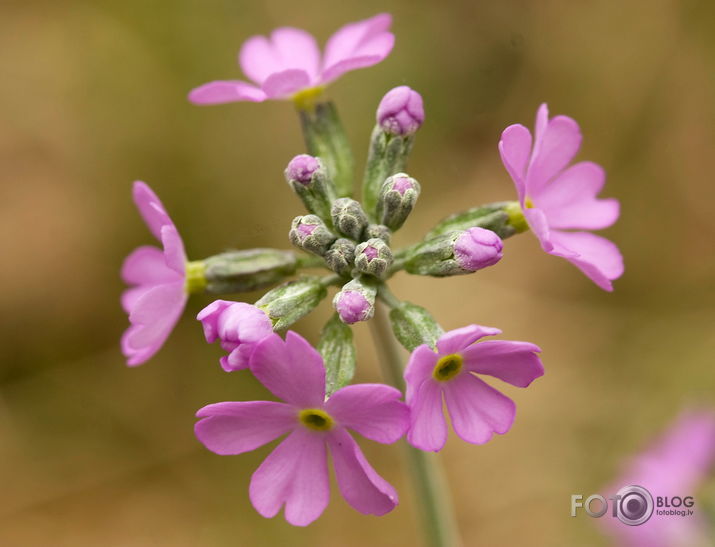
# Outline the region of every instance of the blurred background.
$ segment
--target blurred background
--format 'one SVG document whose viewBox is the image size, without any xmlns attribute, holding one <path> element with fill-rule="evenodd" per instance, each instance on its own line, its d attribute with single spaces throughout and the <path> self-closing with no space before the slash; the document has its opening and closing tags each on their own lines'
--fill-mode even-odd
<svg viewBox="0 0 715 547">
<path fill-rule="evenodd" d="M 383 64 L 346 75 L 330 88 L 362 164 L 379 99 L 389 88 L 406 83 L 423 94 L 428 118 L 417 139 L 409 170 L 422 184 L 420 203 L 396 241 L 412 243 L 444 216 L 468 206 L 515 197 L 496 148 L 501 130 L 515 121 L 532 127 L 537 105 L 547 100 L 553 114 L 568 114 L 580 122 L 585 138 L 579 158 L 603 164 L 609 176 L 604 195 L 621 199 L 622 219 L 604 234 L 618 243 L 626 259 L 626 272 L 612 295 L 601 291 L 567 262 L 544 254 L 530 233 L 508 240 L 501 264 L 475 275 L 443 280 L 398 275 L 392 284 L 396 295 L 428 307 L 446 329 L 474 322 L 501 327 L 508 338 L 532 341 L 541 345 L 547 374 L 526 390 L 503 388 L 519 405 L 512 432 L 480 447 L 451 439 L 441 456 L 452 486 L 458 519 L 467 545 L 608 546 L 592 518 L 569 518 L 571 493 L 594 494 L 618 474 L 626 457 L 638 452 L 687 405 L 715 403 L 715 287 L 713 151 L 715 147 L 715 3 L 707 0 L 435 2 L 416 0 L 349 3 L 219 0 L 23 0 L 0 4 L 0 245 L 3 250 L 0 333 L 0 546 L 203 546 L 244 545 L 342 546 L 417 545 L 419 529 L 399 447 L 361 442 L 369 461 L 401 492 L 401 506 L 383 519 L 353 512 L 334 488 L 330 506 L 319 521 L 303 530 L 257 516 L 246 495 L 251 473 L 269 452 L 269 446 L 235 458 L 210 454 L 193 436 L 194 411 L 208 403 L 269 396 L 247 373 L 224 374 L 218 366 L 219 347 L 206 345 L 194 316 L 211 298 L 196 297 L 162 351 L 144 366 L 127 369 L 117 343 L 128 322 L 119 305 L 121 260 L 136 246 L 153 242 L 130 201 L 131 181 L 143 178 L 157 191 L 181 232 L 191 259 L 233 248 L 264 246 L 288 247 L 287 228 L 302 208 L 281 177 L 286 162 L 305 147 L 290 103 L 237 104 L 200 108 L 185 101 L 188 90 L 207 81 L 242 77 L 234 59 L 244 38 L 287 24 L 308 29 L 322 42 L 339 26 L 386 10 L 394 14 L 395 50 Z M 381 381 L 366 324 L 357 326 L 360 382 Z M 331 308 L 327 302 L 296 328 L 314 344 Z"/>
</svg>

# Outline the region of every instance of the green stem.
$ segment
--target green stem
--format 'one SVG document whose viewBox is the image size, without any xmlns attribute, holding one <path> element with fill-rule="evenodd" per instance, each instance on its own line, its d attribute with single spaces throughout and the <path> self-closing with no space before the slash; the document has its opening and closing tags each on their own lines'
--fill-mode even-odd
<svg viewBox="0 0 715 547">
<path fill-rule="evenodd" d="M 424 529 L 426 545 L 430 547 L 458 547 L 461 543 L 447 485 L 444 474 L 436 455 L 416 449 L 404 442 L 409 463 L 414 498 L 421 511 L 421 519 Z M 389 382 L 404 391 L 403 369 L 402 364 L 404 360 L 401 350 L 391 333 L 391 329 L 386 308 L 382 303 L 377 303 L 374 319 L 370 322 L 372 334 L 380 356 L 380 361 L 384 374 Z"/>
</svg>

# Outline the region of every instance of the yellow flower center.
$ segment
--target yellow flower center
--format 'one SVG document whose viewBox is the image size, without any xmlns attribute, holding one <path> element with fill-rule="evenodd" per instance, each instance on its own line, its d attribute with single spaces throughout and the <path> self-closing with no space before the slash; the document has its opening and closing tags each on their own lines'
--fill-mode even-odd
<svg viewBox="0 0 715 547">
<path fill-rule="evenodd" d="M 533 208 L 534 206 L 533 202 L 530 197 L 526 197 L 525 202 L 525 207 L 528 208 Z"/>
<path fill-rule="evenodd" d="M 460 373 L 463 366 L 463 358 L 461 354 L 454 353 L 444 356 L 439 359 L 433 370 L 433 378 L 438 381 L 444 382 L 450 380 Z"/>
<path fill-rule="evenodd" d="M 329 431 L 334 425 L 334 420 L 328 413 L 320 409 L 304 409 L 299 412 L 299 420 L 307 428 L 317 431 Z"/>
<path fill-rule="evenodd" d="M 291 97 L 297 109 L 303 111 L 312 110 L 316 100 L 320 97 L 324 90 L 324 86 L 314 86 L 316 87 L 307 88 L 297 92 Z"/>
</svg>

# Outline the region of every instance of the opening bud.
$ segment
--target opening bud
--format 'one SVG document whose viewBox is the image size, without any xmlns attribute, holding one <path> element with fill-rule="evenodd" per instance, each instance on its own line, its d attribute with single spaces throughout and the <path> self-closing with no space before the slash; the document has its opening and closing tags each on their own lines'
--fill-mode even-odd
<svg viewBox="0 0 715 547">
<path fill-rule="evenodd" d="M 333 301 L 333 305 L 336 310 L 341 321 L 346 324 L 352 324 L 361 321 L 366 321 L 372 318 L 374 314 L 375 308 L 376 287 L 374 283 L 363 278 L 356 278 L 347 283 L 336 295 Z"/>
<path fill-rule="evenodd" d="M 276 331 L 285 329 L 299 319 L 312 311 L 327 294 L 327 290 L 318 277 L 307 276 L 279 286 L 271 290 L 255 303 L 256 307 L 264 311 L 272 321 L 273 327 Z"/>
<path fill-rule="evenodd" d="M 368 223 L 368 219 L 359 202 L 349 198 L 339 198 L 333 202 L 331 209 L 331 218 L 334 226 L 342 234 L 355 240 L 360 240 L 363 231 Z"/>
<path fill-rule="evenodd" d="M 411 212 L 420 194 L 420 185 L 416 180 L 403 173 L 398 174 L 388 177 L 383 184 L 378 197 L 377 210 L 377 219 L 390 229 L 394 231 L 401 227 Z"/>
<path fill-rule="evenodd" d="M 324 259 L 329 268 L 335 272 L 341 275 L 349 274 L 354 267 L 354 260 L 356 244 L 352 241 L 344 238 L 340 238 L 334 242 L 325 254 Z"/>
<path fill-rule="evenodd" d="M 381 101 L 377 110 L 377 123 L 387 134 L 404 136 L 413 134 L 421 127 L 425 117 L 422 96 L 407 86 L 399 86 L 388 92 Z"/>
<path fill-rule="evenodd" d="M 295 246 L 322 257 L 337 238 L 325 225 L 321 218 L 316 215 L 307 215 L 297 217 L 293 220 L 289 234 L 289 239 Z"/>
<path fill-rule="evenodd" d="M 335 189 L 326 169 L 320 159 L 306 154 L 301 154 L 291 160 L 284 172 L 287 182 L 302 201 L 307 210 L 325 219 L 330 219 L 330 205 L 335 198 Z"/>
<path fill-rule="evenodd" d="M 439 277 L 472 273 L 480 269 L 496 264 L 502 257 L 502 242 L 498 235 L 492 231 L 477 227 L 473 227 L 467 230 L 450 232 L 424 241 L 412 250 L 405 261 L 405 269 L 408 273 Z"/>
<path fill-rule="evenodd" d="M 355 252 L 355 265 L 358 270 L 362 272 L 382 279 L 387 273 L 393 262 L 393 255 L 391 250 L 388 245 L 384 240 L 376 238 L 371 238 L 357 246 Z"/>
</svg>

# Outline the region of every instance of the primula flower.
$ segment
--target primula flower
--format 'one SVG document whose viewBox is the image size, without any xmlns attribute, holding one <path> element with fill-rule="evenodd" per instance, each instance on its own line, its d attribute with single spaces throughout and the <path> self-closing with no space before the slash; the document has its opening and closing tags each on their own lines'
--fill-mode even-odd
<svg viewBox="0 0 715 547">
<path fill-rule="evenodd" d="M 150 231 L 163 244 L 163 251 L 153 246 L 143 246 L 136 249 L 125 259 L 121 272 L 122 279 L 132 287 L 123 292 L 121 300 L 122 306 L 129 315 L 130 326 L 121 338 L 122 353 L 127 357 L 127 365 L 134 366 L 143 364 L 161 348 L 183 312 L 188 296 L 186 288 L 186 272 L 187 260 L 182 240 L 175 226 L 158 197 L 144 182 L 136 181 L 133 187 L 133 198 L 138 209 Z"/>
<path fill-rule="evenodd" d="M 209 405 L 198 411 L 197 416 L 202 418 L 195 426 L 196 437 L 210 450 L 221 455 L 233 455 L 253 450 L 283 435 L 289 434 L 263 462 L 252 476 L 249 492 L 252 504 L 261 515 L 269 518 L 275 516 L 285 504 L 285 519 L 293 525 L 302 526 L 309 524 L 321 515 L 329 502 L 329 487 L 327 455 L 330 451 L 339 488 L 343 496 L 353 508 L 365 514 L 384 515 L 398 504 L 397 492 L 369 464 L 347 428 L 351 429 L 363 436 L 381 443 L 393 443 L 403 436 L 409 424 L 409 410 L 399 399 L 401 394 L 397 389 L 381 384 L 356 384 L 339 389 L 326 402 L 325 394 L 326 373 L 321 355 L 298 334 L 288 331 L 285 341 L 274 333 L 257 344 L 250 359 L 250 370 L 263 385 L 284 402 L 255 401 L 247 402 L 225 402 Z"/>
<path fill-rule="evenodd" d="M 488 442 L 494 433 L 503 434 L 509 430 L 515 418 L 515 405 L 513 401 L 480 379 L 476 374 L 493 376 L 518 387 L 525 387 L 544 373 L 543 365 L 536 354 L 541 348 L 526 342 L 494 340 L 475 343 L 483 337 L 501 334 L 500 329 L 472 325 L 444 333 L 437 342 L 437 352 L 425 344 L 416 348 L 411 355 L 404 374 L 407 385 L 406 400 L 411 412 L 411 422 L 407 438 L 412 445 L 423 450 L 440 451 L 447 441 L 447 429 L 442 407 L 443 396 L 450 415 L 453 428 L 458 436 L 469 443 L 480 444 Z"/>
<path fill-rule="evenodd" d="M 646 488 L 654 497 L 678 497 L 696 496 L 698 487 L 703 483 L 715 460 L 715 413 L 711 411 L 689 411 L 680 416 L 670 428 L 645 451 L 630 461 L 618 481 L 604 491 L 609 496 L 615 495 L 623 486 L 636 485 Z M 610 511 L 599 520 L 604 530 L 615 539 L 617 545 L 632 547 L 690 547 L 711 545 L 707 538 L 712 537 L 702 507 L 695 497 L 696 503 L 691 516 L 685 517 L 677 515 L 657 515 L 657 507 L 649 520 L 637 526 L 629 526 L 611 516 Z M 688 509 L 681 506 L 679 510 Z"/>
<path fill-rule="evenodd" d="M 602 289 L 612 291 L 611 281 L 621 276 L 624 270 L 622 255 L 614 243 L 587 231 L 563 231 L 568 230 L 595 230 L 610 227 L 619 218 L 619 202 L 614 199 L 596 199 L 605 182 L 605 171 L 597 164 L 585 161 L 568 166 L 581 146 L 580 126 L 572 119 L 562 115 L 549 119 L 547 104 L 542 104 L 537 113 L 535 135 L 532 146 L 531 132 L 521 124 L 511 125 L 503 131 L 499 145 L 500 154 L 504 165 L 515 183 L 522 212 L 529 226 L 539 240 L 544 251 L 553 255 L 563 257 L 576 266 Z"/>
<path fill-rule="evenodd" d="M 315 38 L 304 30 L 287 27 L 275 29 L 269 38 L 262 36 L 251 37 L 242 45 L 238 60 L 243 71 L 255 84 L 237 80 L 209 82 L 191 91 L 188 99 L 195 104 L 203 105 L 242 101 L 260 102 L 270 99 L 289 99 L 304 91 L 307 95 L 319 93 L 322 87 L 350 71 L 375 65 L 388 56 L 394 44 L 394 36 L 389 30 L 392 20 L 390 14 L 380 14 L 368 19 L 345 25 L 332 35 L 326 44 L 322 58 Z"/>
<path fill-rule="evenodd" d="M 218 338 L 222 348 L 230 354 L 220 358 L 220 364 L 225 371 L 229 372 L 248 368 L 250 356 L 257 343 L 273 332 L 272 322 L 264 312 L 255 306 L 241 302 L 233 302 L 222 300 L 216 300 L 204 309 L 197 315 L 197 319 L 202 323 L 206 340 L 211 344 Z"/>
</svg>

